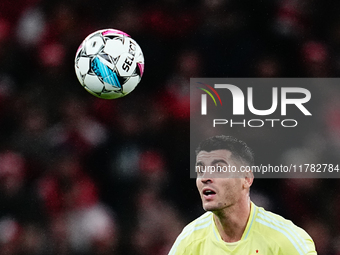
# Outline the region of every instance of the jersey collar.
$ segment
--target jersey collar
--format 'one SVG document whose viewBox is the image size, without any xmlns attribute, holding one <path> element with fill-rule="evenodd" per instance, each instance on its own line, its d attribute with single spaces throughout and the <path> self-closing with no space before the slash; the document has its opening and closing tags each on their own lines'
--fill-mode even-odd
<svg viewBox="0 0 340 255">
<path fill-rule="evenodd" d="M 255 219 L 256 212 L 257 210 L 257 206 L 252 202 L 250 202 L 250 214 L 247 223 L 246 227 L 240 240 L 236 242 L 232 243 L 227 243 L 228 244 L 232 244 L 230 245 L 236 244 L 241 241 L 244 240 L 246 240 L 250 232 L 252 226 Z M 220 242 L 226 243 L 222 239 L 219 233 L 217 228 L 213 217 L 212 216 L 213 224 L 213 232 L 215 239 L 216 240 Z"/>
</svg>

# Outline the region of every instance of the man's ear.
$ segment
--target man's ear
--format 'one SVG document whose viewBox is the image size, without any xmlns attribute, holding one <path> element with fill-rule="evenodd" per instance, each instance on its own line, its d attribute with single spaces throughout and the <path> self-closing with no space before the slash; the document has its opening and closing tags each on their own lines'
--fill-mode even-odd
<svg viewBox="0 0 340 255">
<path fill-rule="evenodd" d="M 251 173 L 252 174 L 247 174 L 245 178 L 244 179 L 243 188 L 245 189 L 249 189 L 253 182 L 254 178 L 253 174 Z"/>
</svg>

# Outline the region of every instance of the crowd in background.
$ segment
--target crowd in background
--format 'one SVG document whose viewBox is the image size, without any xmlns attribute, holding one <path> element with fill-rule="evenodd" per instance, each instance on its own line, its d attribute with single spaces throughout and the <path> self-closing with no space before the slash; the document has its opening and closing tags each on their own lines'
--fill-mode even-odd
<svg viewBox="0 0 340 255">
<path fill-rule="evenodd" d="M 195 181 L 189 178 L 189 134 L 190 130 L 189 77 L 338 77 L 340 73 L 340 2 L 328 0 L 199 0 L 126 1 L 50 0 L 0 0 L 0 255 L 130 254 L 143 255 L 166 254 L 184 225 L 202 213 L 200 199 L 195 187 Z M 314 238 L 319 255 L 340 255 L 340 183 L 338 179 L 256 179 L 250 194 L 255 203 L 290 219 L 303 228 Z M 145 59 L 145 72 L 141 82 L 132 93 L 123 99 L 111 100 L 98 99 L 86 92 L 80 85 L 74 72 L 74 57 L 79 44 L 89 33 L 104 28 L 115 28 L 130 34 L 141 46 Z M 240 129 L 237 134 L 253 147 L 258 160 L 270 160 L 274 165 L 284 162 L 339 163 L 340 143 L 340 86 L 325 86 L 313 92 L 323 95 L 324 101 L 318 102 L 315 124 L 288 141 L 270 130 L 250 132 Z M 277 145 L 270 155 L 266 155 L 264 148 Z"/>
</svg>

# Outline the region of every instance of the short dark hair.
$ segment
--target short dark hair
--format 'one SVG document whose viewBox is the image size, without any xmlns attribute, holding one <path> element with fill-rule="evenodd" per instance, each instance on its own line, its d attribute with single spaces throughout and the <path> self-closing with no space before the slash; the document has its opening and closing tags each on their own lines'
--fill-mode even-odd
<svg viewBox="0 0 340 255">
<path fill-rule="evenodd" d="M 251 148 L 249 148 L 247 144 L 244 142 L 234 137 L 230 136 L 222 135 L 217 135 L 219 136 L 214 136 L 204 140 L 200 143 L 195 152 L 196 152 L 196 156 L 201 151 L 205 151 L 209 152 L 211 151 L 223 149 L 228 150 L 233 154 L 231 155 L 251 166 L 254 165 L 254 154 Z"/>
</svg>

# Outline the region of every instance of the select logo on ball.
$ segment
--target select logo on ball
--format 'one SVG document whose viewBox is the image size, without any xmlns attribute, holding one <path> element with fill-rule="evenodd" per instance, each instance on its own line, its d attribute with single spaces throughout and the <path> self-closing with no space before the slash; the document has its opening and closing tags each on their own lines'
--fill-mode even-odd
<svg viewBox="0 0 340 255">
<path fill-rule="evenodd" d="M 128 72 L 130 68 L 133 63 L 135 56 L 136 49 L 136 45 L 131 41 L 130 40 L 129 54 L 125 60 L 123 64 L 122 69 L 126 71 L 127 72 Z"/>
</svg>

